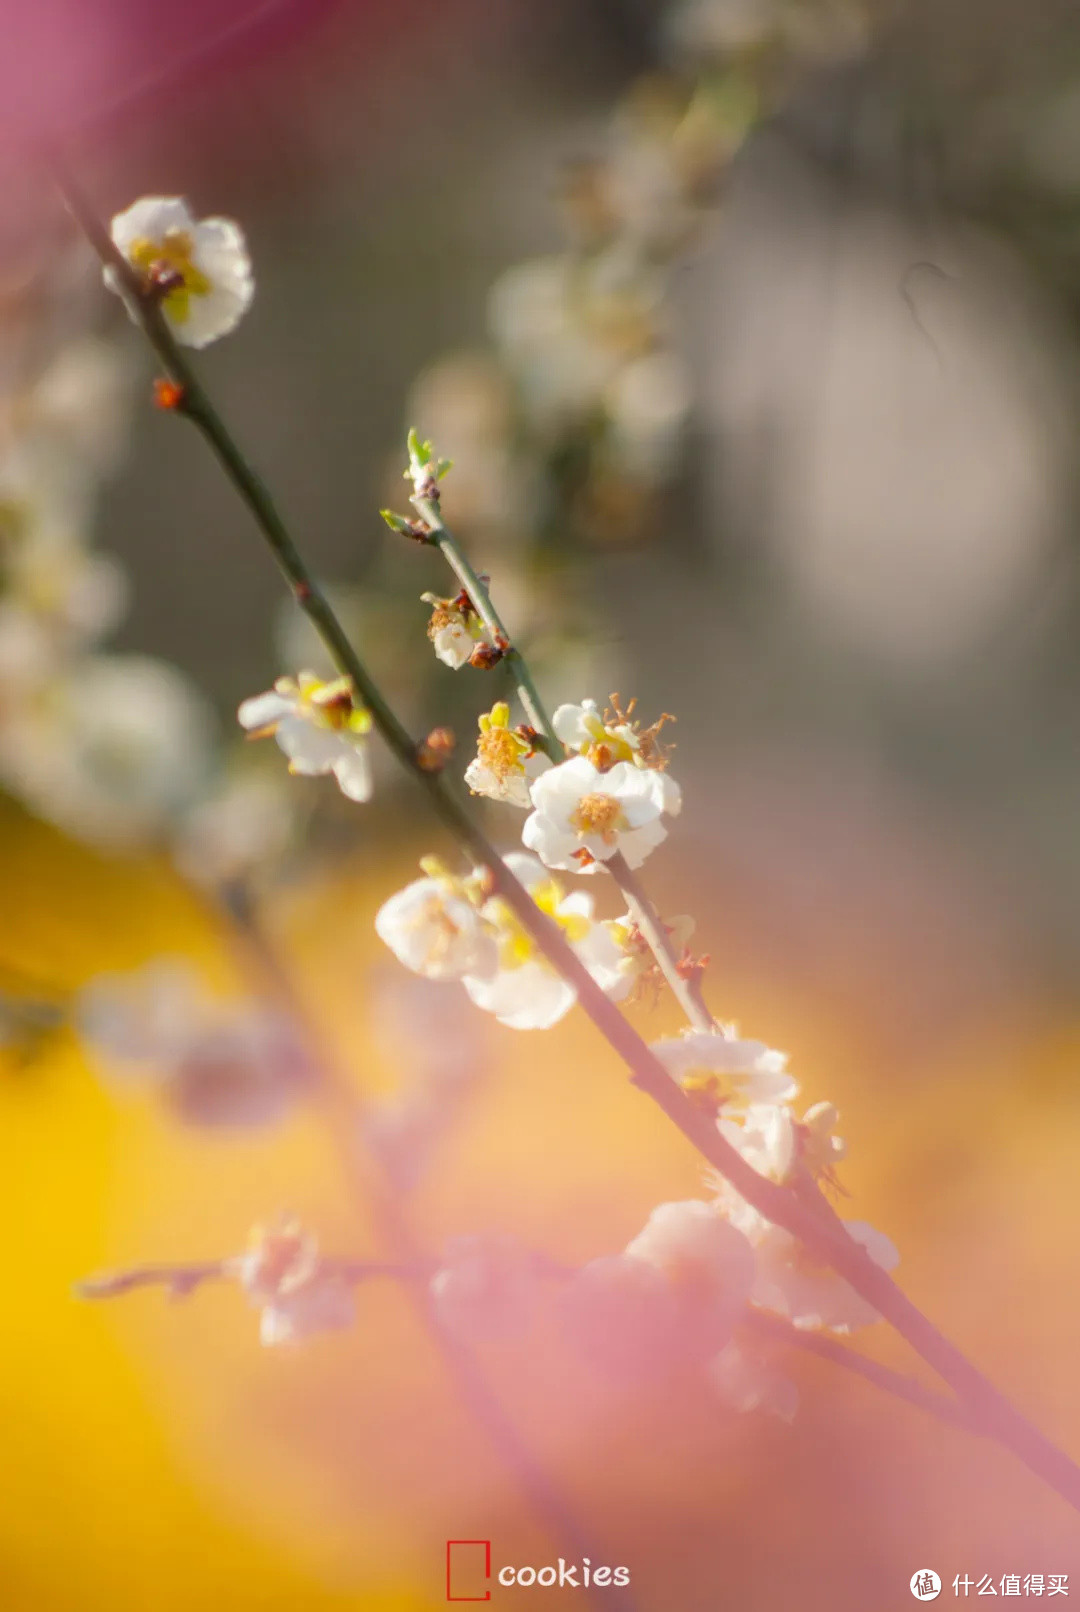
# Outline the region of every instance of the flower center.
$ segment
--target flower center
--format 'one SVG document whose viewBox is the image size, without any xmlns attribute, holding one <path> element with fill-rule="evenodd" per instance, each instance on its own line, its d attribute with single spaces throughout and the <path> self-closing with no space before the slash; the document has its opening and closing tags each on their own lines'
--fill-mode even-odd
<svg viewBox="0 0 1080 1612">
<path fill-rule="evenodd" d="M 131 243 L 128 254 L 133 265 L 147 275 L 153 275 L 164 269 L 180 276 L 182 284 L 169 291 L 162 300 L 162 305 L 174 320 L 181 323 L 186 322 L 190 314 L 190 300 L 192 296 L 207 296 L 213 288 L 211 281 L 193 263 L 194 242 L 186 231 L 170 229 L 159 242 L 143 236 Z"/>
<path fill-rule="evenodd" d="M 521 758 L 522 746 L 516 735 L 506 727 L 493 726 L 479 736 L 477 747 L 479 759 L 498 781 L 505 782 L 507 778 L 523 771 Z"/>
<path fill-rule="evenodd" d="M 580 835 L 596 835 L 607 845 L 614 845 L 618 832 L 628 826 L 621 804 L 616 797 L 602 792 L 590 792 L 581 797 L 575 810 L 570 819 L 571 824 Z"/>
</svg>

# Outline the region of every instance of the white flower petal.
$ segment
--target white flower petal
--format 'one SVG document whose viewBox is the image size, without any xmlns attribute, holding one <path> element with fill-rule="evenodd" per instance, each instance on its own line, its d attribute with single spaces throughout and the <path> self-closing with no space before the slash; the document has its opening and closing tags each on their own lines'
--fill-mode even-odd
<svg viewBox="0 0 1080 1612">
<path fill-rule="evenodd" d="M 352 801 L 365 802 L 370 801 L 373 791 L 373 777 L 366 742 L 346 746 L 332 765 L 332 771 L 343 794 Z"/>
<path fill-rule="evenodd" d="M 294 701 L 275 691 L 267 692 L 244 700 L 238 708 L 238 721 L 247 730 L 259 729 L 280 721 L 294 710 Z"/>
<path fill-rule="evenodd" d="M 577 992 L 548 966 L 540 961 L 530 961 L 515 968 L 500 969 L 487 980 L 466 976 L 463 981 L 469 997 L 476 1005 L 493 1014 L 502 1023 L 513 1029 L 546 1029 L 558 1022 L 574 1004 Z"/>
</svg>

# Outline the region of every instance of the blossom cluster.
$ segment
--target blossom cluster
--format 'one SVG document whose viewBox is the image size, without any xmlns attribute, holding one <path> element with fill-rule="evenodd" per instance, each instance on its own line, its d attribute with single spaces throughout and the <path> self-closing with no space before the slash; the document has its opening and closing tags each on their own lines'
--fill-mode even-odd
<svg viewBox="0 0 1080 1612">
<path fill-rule="evenodd" d="M 545 933 L 558 933 L 596 985 L 614 1002 L 628 999 L 654 964 L 643 935 L 642 898 L 630 876 L 662 844 L 683 803 L 663 734 L 670 715 L 645 726 L 615 694 L 604 710 L 591 698 L 559 706 L 547 722 L 524 680 L 518 692 L 544 731 L 512 720 L 509 702 L 498 701 L 480 717 L 477 747 L 463 774 L 471 792 L 522 812 L 520 850 L 456 871 L 437 858 L 424 858 L 418 877 L 381 904 L 375 931 L 411 973 L 442 985 L 460 984 L 469 1000 L 510 1028 L 538 1030 L 554 1026 L 574 1004 L 577 989 L 551 961 Z M 758 1309 L 799 1327 L 845 1333 L 878 1319 L 866 1301 L 798 1239 L 766 1217 L 725 1179 L 714 1179 L 711 1198 L 662 1203 L 622 1251 L 560 1275 L 558 1311 L 567 1333 L 598 1363 L 650 1369 L 663 1359 L 700 1367 L 729 1406 L 793 1414 L 795 1391 L 737 1330 Z M 210 1000 L 182 965 L 162 965 L 134 978 L 96 981 L 79 998 L 79 1028 L 111 1080 L 147 1066 L 178 1113 L 205 1121 L 240 1124 L 279 1107 L 314 1078 L 292 1024 L 272 1006 L 233 1006 Z M 763 1179 L 807 1193 L 831 1184 L 845 1150 L 830 1103 L 796 1112 L 797 1087 L 783 1054 L 707 1020 L 710 1027 L 655 1041 L 650 1052 L 691 1101 L 708 1114 L 726 1143 Z M 251 300 L 251 276 L 241 233 L 221 219 L 198 225 L 175 198 L 140 202 L 113 223 L 113 238 L 130 271 L 109 281 L 128 298 L 152 299 L 178 338 L 199 346 L 232 328 Z M 373 720 L 349 678 L 304 671 L 241 703 L 238 724 L 252 738 L 273 736 L 294 774 L 332 777 L 347 800 L 366 804 L 374 790 L 368 743 Z M 355 1311 L 351 1280 L 297 1222 L 257 1229 L 247 1252 L 219 1265 L 260 1307 L 262 1342 L 272 1346 L 348 1325 Z M 429 1277 L 432 1303 L 449 1329 L 519 1325 L 554 1267 L 505 1238 L 453 1242 Z M 441 663 L 488 668 L 512 652 L 485 595 L 462 561 L 469 584 L 453 599 L 425 596 L 434 607 L 429 635 Z M 422 529 L 397 516 L 389 523 L 427 539 L 449 463 L 411 431 L 408 475 Z M 594 875 L 611 872 L 635 911 L 603 919 L 589 890 L 566 888 L 557 874 Z M 853 1220 L 846 1230 L 883 1270 L 899 1258 L 887 1237 Z M 417 770 L 442 770 L 452 753 L 451 736 L 439 729 L 414 751 Z"/>
</svg>

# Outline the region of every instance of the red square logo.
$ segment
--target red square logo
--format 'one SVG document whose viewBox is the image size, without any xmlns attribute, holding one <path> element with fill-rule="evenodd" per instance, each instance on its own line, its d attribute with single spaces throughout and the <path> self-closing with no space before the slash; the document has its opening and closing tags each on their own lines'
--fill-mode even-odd
<svg viewBox="0 0 1080 1612">
<path fill-rule="evenodd" d="M 489 1588 L 482 1593 L 476 1593 L 481 1585 L 489 1582 L 491 1577 L 491 1540 L 448 1540 L 446 1548 L 446 1601 L 486 1602 L 490 1600 L 491 1592 Z"/>
</svg>

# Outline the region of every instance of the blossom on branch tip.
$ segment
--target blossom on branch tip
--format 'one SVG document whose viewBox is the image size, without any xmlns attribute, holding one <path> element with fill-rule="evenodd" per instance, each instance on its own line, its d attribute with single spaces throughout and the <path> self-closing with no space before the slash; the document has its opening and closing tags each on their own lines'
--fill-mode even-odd
<svg viewBox="0 0 1080 1612">
<path fill-rule="evenodd" d="M 673 798 L 664 775 L 622 761 L 601 772 L 586 756 L 575 756 L 541 775 L 531 785 L 530 796 L 534 809 L 523 827 L 522 841 L 550 867 L 583 872 L 595 872 L 595 865 L 621 852 L 631 869 L 640 866 L 650 852 L 666 838 L 667 829 L 660 820 Z"/>
<path fill-rule="evenodd" d="M 549 760 L 521 728 L 510 728 L 510 706 L 505 702 L 497 702 L 490 711 L 480 716 L 477 754 L 466 770 L 463 780 L 472 792 L 528 810 L 530 804 L 529 783 L 550 765 Z"/>
<path fill-rule="evenodd" d="M 355 1321 L 355 1295 L 341 1275 L 322 1267 L 317 1239 L 293 1218 L 284 1218 L 272 1225 L 254 1227 L 246 1253 L 229 1262 L 228 1269 L 260 1312 L 260 1340 L 265 1347 L 296 1343 L 321 1332 L 346 1329 Z"/>
<path fill-rule="evenodd" d="M 402 476 L 413 483 L 413 499 L 438 498 L 439 493 L 438 483 L 452 467 L 452 460 L 438 458 L 431 442 L 422 440 L 414 428 L 409 430 L 407 441 L 409 464 Z"/>
<path fill-rule="evenodd" d="M 717 1032 L 690 1031 L 681 1036 L 652 1043 L 651 1050 L 685 1092 L 707 1098 L 717 1110 L 748 1109 L 752 1105 L 782 1102 L 797 1091 L 796 1081 L 786 1072 L 786 1055 L 755 1040 L 742 1040 Z"/>
<path fill-rule="evenodd" d="M 232 220 L 216 217 L 197 221 L 181 197 L 144 197 L 113 219 L 110 233 L 115 246 L 142 279 L 147 294 L 158 294 L 163 315 L 177 341 L 199 349 L 233 330 L 251 303 L 254 293 L 252 266 L 242 231 Z M 115 269 L 105 268 L 105 281 L 113 290 L 121 290 Z"/>
<path fill-rule="evenodd" d="M 324 682 L 310 672 L 301 672 L 297 678 L 278 678 L 273 690 L 244 701 L 238 709 L 238 720 L 254 739 L 272 734 L 289 761 L 289 772 L 307 776 L 333 774 L 343 794 L 354 801 L 367 802 L 372 794 L 372 776 L 366 741 L 372 725 L 370 713 L 356 703 L 350 679 L 343 677 Z"/>
</svg>

